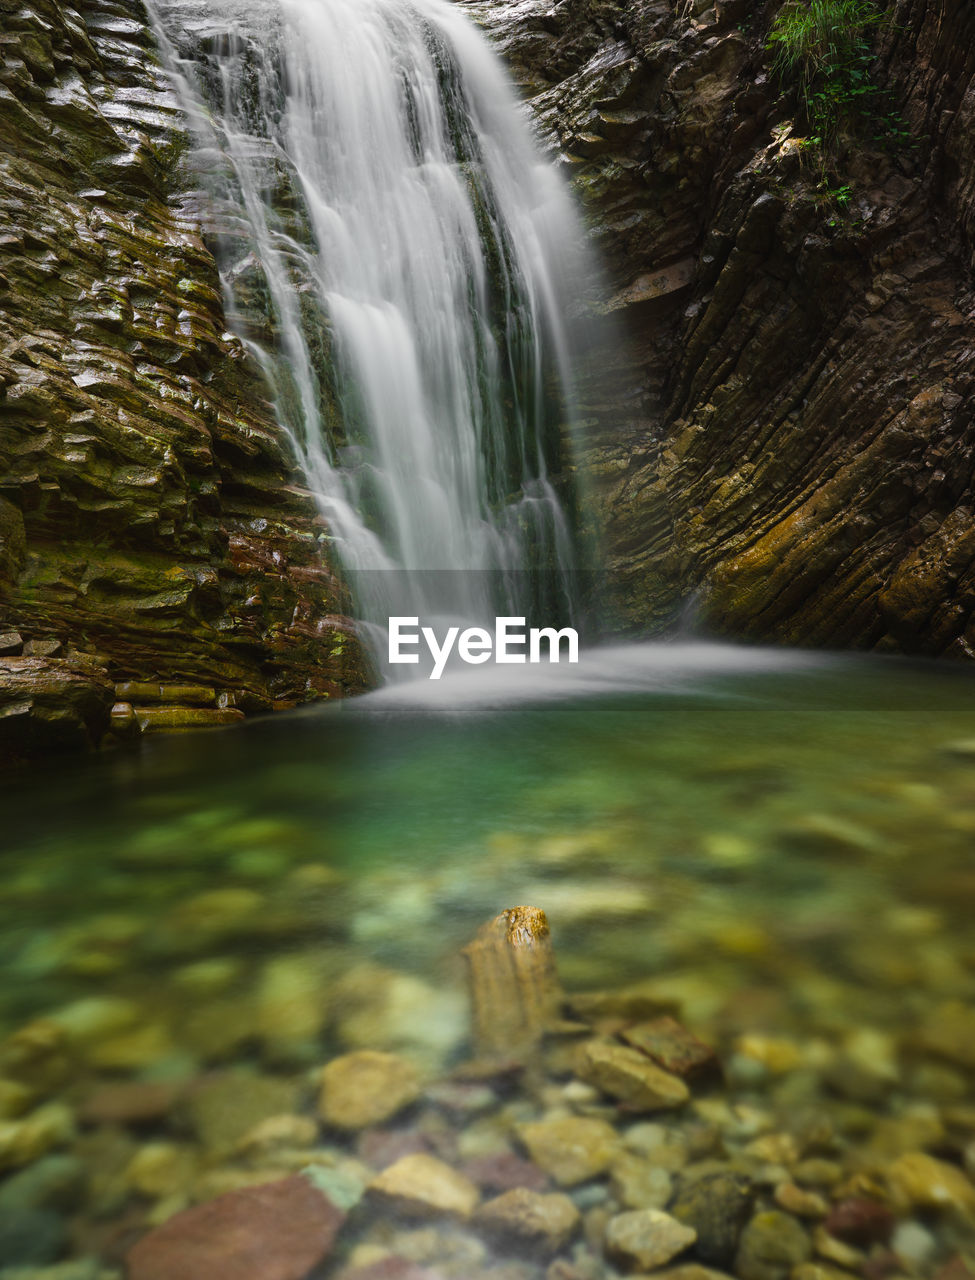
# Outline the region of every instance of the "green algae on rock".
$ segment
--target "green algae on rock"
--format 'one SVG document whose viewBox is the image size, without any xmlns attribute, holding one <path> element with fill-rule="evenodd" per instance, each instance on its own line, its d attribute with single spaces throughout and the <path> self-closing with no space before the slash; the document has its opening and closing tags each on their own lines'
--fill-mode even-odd
<svg viewBox="0 0 975 1280">
<path fill-rule="evenodd" d="M 3 266 L 0 296 L 0 620 L 27 639 L 54 637 L 71 652 L 95 659 L 112 679 L 212 686 L 244 713 L 362 689 L 366 670 L 329 552 L 328 534 L 276 424 L 259 375 L 226 327 L 215 263 L 189 207 L 179 207 L 189 180 L 178 163 L 186 138 L 179 108 L 154 59 L 153 40 L 140 5 L 82 6 L 80 13 L 48 0 L 29 9 L 4 2 L 0 78 L 0 219 Z M 55 708 L 65 727 L 60 744 L 97 743 L 109 726 L 103 715 L 89 716 L 81 731 L 68 694 Z M 25 726 L 17 745 L 47 747 L 58 737 L 37 709 L 7 720 Z M 53 698 L 49 674 L 39 702 Z"/>
</svg>

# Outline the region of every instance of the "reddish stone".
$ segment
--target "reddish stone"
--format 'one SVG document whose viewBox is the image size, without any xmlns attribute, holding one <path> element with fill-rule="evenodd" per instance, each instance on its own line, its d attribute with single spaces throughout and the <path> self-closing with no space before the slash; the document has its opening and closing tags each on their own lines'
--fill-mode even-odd
<svg viewBox="0 0 975 1280">
<path fill-rule="evenodd" d="M 619 1034 L 624 1041 L 645 1054 L 666 1071 L 685 1080 L 694 1080 L 720 1075 L 720 1065 L 714 1049 L 700 1040 L 670 1016 L 663 1016 L 652 1020 L 625 1027 Z"/>
<path fill-rule="evenodd" d="M 523 1188 L 541 1192 L 549 1189 L 550 1181 L 547 1175 L 535 1164 L 512 1153 L 478 1157 L 467 1161 L 462 1167 L 462 1172 L 472 1181 L 483 1189 L 501 1193 L 514 1189 Z"/>
<path fill-rule="evenodd" d="M 824 1227 L 829 1234 L 842 1241 L 863 1248 L 876 1244 L 886 1244 L 894 1227 L 894 1216 L 887 1206 L 877 1201 L 865 1198 L 851 1198 L 837 1203 L 831 1210 L 824 1223 Z"/>
<path fill-rule="evenodd" d="M 935 1280 L 975 1280 L 975 1266 L 962 1257 L 957 1255 L 947 1262 L 935 1275 Z"/>
<path fill-rule="evenodd" d="M 180 1213 L 146 1235 L 127 1255 L 127 1280 L 265 1280 L 301 1280 L 328 1255 L 346 1216 L 302 1176 L 293 1176 L 282 1180 L 233 1192 Z"/>
<path fill-rule="evenodd" d="M 79 1109 L 79 1118 L 83 1124 L 110 1124 L 135 1125 L 156 1122 L 166 1116 L 182 1093 L 182 1087 L 174 1084 L 131 1081 L 127 1082 L 120 1081 L 97 1088 L 82 1103 Z"/>
<path fill-rule="evenodd" d="M 425 1136 L 413 1130 L 380 1130 L 367 1130 L 359 1138 L 356 1145 L 356 1153 L 360 1159 L 379 1172 L 407 1155 L 422 1154 L 430 1154 L 433 1147 Z"/>
</svg>

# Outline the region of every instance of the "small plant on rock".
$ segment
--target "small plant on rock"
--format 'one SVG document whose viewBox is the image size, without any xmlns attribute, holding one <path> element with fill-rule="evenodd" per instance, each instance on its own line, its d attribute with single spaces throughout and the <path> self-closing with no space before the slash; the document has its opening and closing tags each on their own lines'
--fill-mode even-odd
<svg viewBox="0 0 975 1280">
<path fill-rule="evenodd" d="M 772 53 L 772 67 L 782 80 L 795 84 L 808 123 L 816 135 L 816 140 L 825 143 L 833 137 L 842 123 L 850 118 L 874 115 L 877 101 L 883 94 L 871 76 L 871 65 L 874 59 L 869 33 L 883 20 L 883 13 L 872 0 L 790 0 L 773 21 L 766 46 Z"/>
</svg>

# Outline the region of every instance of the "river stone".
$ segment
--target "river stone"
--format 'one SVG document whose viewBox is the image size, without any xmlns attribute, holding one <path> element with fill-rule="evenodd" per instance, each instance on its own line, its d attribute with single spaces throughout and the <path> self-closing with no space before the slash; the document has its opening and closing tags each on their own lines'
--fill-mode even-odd
<svg viewBox="0 0 975 1280">
<path fill-rule="evenodd" d="M 572 1116 L 521 1124 L 516 1129 L 517 1136 L 527 1149 L 533 1161 L 549 1174 L 559 1186 L 571 1186 L 597 1176 L 610 1166 L 619 1149 L 619 1141 L 615 1130 L 607 1122 L 593 1118 Z"/>
<path fill-rule="evenodd" d="M 6 1178 L 0 1186 L 0 1211 L 23 1212 L 40 1209 L 71 1209 L 77 1204 L 83 1194 L 86 1172 L 83 1162 L 73 1155 L 63 1154 L 51 1154 Z"/>
<path fill-rule="evenodd" d="M 362 1050 L 333 1059 L 323 1070 L 321 1076 L 320 1114 L 325 1123 L 344 1130 L 357 1130 L 382 1123 L 419 1099 L 422 1091 L 419 1075 L 411 1063 L 397 1055 L 369 1050 Z"/>
<path fill-rule="evenodd" d="M 60 1215 L 48 1209 L 22 1209 L 0 1208 L 0 1257 L 4 1266 L 35 1266 L 53 1262 L 62 1251 L 66 1238 L 65 1224 Z"/>
<path fill-rule="evenodd" d="M 480 1200 L 480 1191 L 469 1179 L 446 1163 L 424 1152 L 405 1156 L 381 1172 L 369 1185 L 370 1192 L 406 1215 L 417 1217 L 444 1215 L 469 1218 Z"/>
<path fill-rule="evenodd" d="M 796 1219 L 780 1211 L 773 1210 L 759 1213 L 749 1221 L 741 1235 L 734 1270 L 741 1280 L 787 1280 L 792 1268 L 808 1261 L 813 1251 L 810 1237 Z"/>
<path fill-rule="evenodd" d="M 328 1256 L 345 1216 L 303 1177 L 294 1176 L 279 1181 L 235 1191 L 175 1215 L 137 1242 L 127 1256 L 127 1280 L 260 1280 L 301 1280 Z"/>
<path fill-rule="evenodd" d="M 714 1049 L 700 1040 L 673 1018 L 665 1016 L 660 1018 L 626 1027 L 619 1034 L 626 1043 L 650 1057 L 662 1069 L 685 1080 L 697 1080 L 720 1075 L 720 1066 Z"/>
<path fill-rule="evenodd" d="M 614 1162 L 611 1169 L 611 1186 L 614 1194 L 623 1206 L 629 1209 L 652 1208 L 665 1208 L 673 1193 L 671 1174 L 668 1170 L 639 1155 L 625 1152 Z"/>
<path fill-rule="evenodd" d="M 46 1020 L 54 1024 L 62 1030 L 72 1047 L 82 1048 L 126 1032 L 139 1025 L 143 1017 L 143 1010 L 136 1001 L 114 996 L 90 996 L 61 1007 L 46 1015 Z"/>
<path fill-rule="evenodd" d="M 629 1270 L 648 1271 L 663 1265 L 691 1246 L 696 1241 L 696 1231 L 656 1208 L 628 1211 L 611 1218 L 607 1224 L 605 1242 L 607 1254 Z"/>
<path fill-rule="evenodd" d="M 103 1280 L 107 1277 L 117 1277 L 118 1272 L 106 1272 L 95 1257 L 86 1257 L 73 1261 L 66 1261 L 38 1268 L 33 1266 L 3 1268 L 0 1272 L 0 1280 Z"/>
<path fill-rule="evenodd" d="M 970 1261 L 959 1255 L 955 1255 L 937 1272 L 935 1280 L 975 1280 L 975 1261 Z"/>
<path fill-rule="evenodd" d="M 339 1163 L 329 1164 L 310 1163 L 301 1170 L 302 1174 L 336 1206 L 346 1212 L 351 1211 L 361 1200 L 367 1187 L 369 1171 L 356 1161 L 348 1160 Z"/>
<path fill-rule="evenodd" d="M 298 1088 L 293 1083 L 275 1077 L 246 1075 L 227 1072 L 205 1077 L 188 1094 L 185 1105 L 193 1128 L 204 1146 L 215 1155 L 227 1154 L 236 1148 L 237 1144 L 261 1122 L 273 1116 L 291 1114 L 297 1112 Z"/>
<path fill-rule="evenodd" d="M 442 1273 L 432 1271 L 398 1255 L 388 1255 L 365 1265 L 355 1265 L 345 1268 L 335 1276 L 335 1280 L 444 1280 Z"/>
<path fill-rule="evenodd" d="M 850 1272 L 825 1262 L 819 1261 L 813 1261 L 800 1264 L 794 1268 L 790 1274 L 790 1280 L 849 1280 Z M 891 1273 L 889 1269 L 895 1260 L 889 1254 L 882 1260 L 878 1258 L 878 1269 L 884 1267 L 883 1273 L 885 1276 Z M 898 1274 L 901 1268 L 895 1264 L 893 1269 Z"/>
<path fill-rule="evenodd" d="M 410 1058 L 438 1070 L 465 1038 L 468 1019 L 467 1001 L 463 992 L 447 987 L 436 988 L 413 975 L 370 964 L 362 964 L 352 968 L 330 988 L 335 1034 L 341 1045 L 349 1050 L 370 1049 L 409 1053 Z"/>
<path fill-rule="evenodd" d="M 357 1156 L 376 1171 L 380 1171 L 405 1156 L 420 1153 L 430 1153 L 434 1148 L 430 1140 L 414 1128 L 388 1130 L 374 1129 L 362 1131 L 357 1138 L 355 1148 Z M 478 1182 L 476 1177 L 465 1168 L 465 1175 Z"/>
<path fill-rule="evenodd" d="M 576 1232 L 581 1220 L 579 1210 L 566 1195 L 559 1193 L 544 1194 L 524 1188 L 517 1188 L 488 1201 L 479 1208 L 475 1216 L 475 1222 L 496 1245 L 512 1247 L 516 1250 L 526 1248 L 544 1254 L 556 1254 Z"/>
<path fill-rule="evenodd" d="M 718 1265 L 730 1263 L 734 1257 L 743 1225 L 751 1212 L 754 1196 L 750 1180 L 741 1174 L 719 1171 L 698 1175 L 686 1174 L 682 1177 L 676 1193 L 668 1208 L 674 1217 L 695 1229 L 698 1237 L 695 1252 L 702 1261 Z"/>
<path fill-rule="evenodd" d="M 889 1207 L 879 1201 L 860 1197 L 852 1197 L 841 1201 L 833 1206 L 825 1220 L 824 1227 L 830 1235 L 848 1244 L 863 1248 L 879 1243 L 887 1244 L 894 1226 L 895 1218 Z"/>
<path fill-rule="evenodd" d="M 193 1184 L 200 1169 L 199 1152 L 196 1146 L 165 1141 L 156 1141 L 140 1146 L 125 1172 L 125 1177 L 132 1189 L 149 1198 L 157 1199 L 180 1194 Z"/>
<path fill-rule="evenodd" d="M 594 1023 L 604 1020 L 620 1020 L 629 1022 L 654 1018 L 663 1015 L 671 1015 L 679 1012 L 679 1001 L 662 989 L 658 979 L 649 979 L 629 986 L 605 991 L 592 991 L 569 995 L 567 1001 L 570 1011 L 587 1022 Z"/>
<path fill-rule="evenodd" d="M 921 1152 L 911 1152 L 898 1158 L 888 1171 L 887 1178 L 896 1201 L 905 1206 L 954 1211 L 963 1217 L 975 1221 L 975 1186 L 960 1168 Z"/>
<path fill-rule="evenodd" d="M 0 1122 L 0 1170 L 14 1169 L 32 1163 L 57 1147 L 67 1144 L 75 1135 L 72 1113 L 64 1104 L 51 1103 L 37 1109 L 21 1120 Z"/>
<path fill-rule="evenodd" d="M 898 1083 L 899 1073 L 896 1057 L 896 1047 L 893 1037 L 872 1028 L 859 1028 L 845 1039 L 842 1049 L 824 1071 L 824 1076 L 831 1087 L 843 1096 L 857 1102 L 877 1103 Z"/>
<path fill-rule="evenodd" d="M 319 1126 L 313 1118 L 303 1115 L 280 1114 L 267 1117 L 246 1133 L 237 1143 L 237 1151 L 250 1159 L 277 1151 L 294 1151 L 314 1147 L 319 1134 Z"/>
<path fill-rule="evenodd" d="M 100 1086 L 86 1097 L 79 1109 L 79 1120 L 84 1124 L 118 1124 L 135 1126 L 155 1123 L 164 1119 L 182 1093 L 182 1087 L 179 1083 L 119 1080 Z"/>
<path fill-rule="evenodd" d="M 969 1070 L 975 1069 L 975 1008 L 956 1002 L 952 1002 L 939 1007 L 924 1022 L 917 1037 L 920 1044 L 931 1053 Z"/>
<path fill-rule="evenodd" d="M 730 1280 L 726 1273 L 711 1269 L 696 1263 L 689 1262 L 654 1272 L 654 1280 Z M 790 1280 L 797 1280 L 794 1275 Z"/>
<path fill-rule="evenodd" d="M 782 1182 L 775 1188 L 774 1197 L 776 1204 L 785 1211 L 797 1217 L 818 1220 L 825 1218 L 829 1210 L 828 1202 L 818 1193 L 801 1187 L 792 1182 Z"/>
<path fill-rule="evenodd" d="M 15 1119 L 23 1115 L 35 1101 L 37 1096 L 35 1090 L 20 1081 L 0 1078 L 0 1121 L 4 1120 Z"/>
<path fill-rule="evenodd" d="M 185 949 L 202 948 L 202 944 L 220 941 L 249 932 L 266 910 L 265 898 L 255 890 L 237 886 L 227 886 L 205 891 L 185 899 L 175 907 L 165 921 L 175 939 L 186 938 Z"/>
<path fill-rule="evenodd" d="M 477 1156 L 464 1162 L 463 1172 L 481 1188 L 497 1193 L 523 1188 L 539 1192 L 547 1190 L 550 1184 L 547 1174 L 535 1164 L 520 1157 L 511 1152 L 503 1152 L 498 1154 Z"/>
<path fill-rule="evenodd" d="M 257 993 L 257 1029 L 264 1043 L 264 1056 L 276 1061 L 304 1061 L 314 1053 L 315 1043 L 325 1021 L 326 1009 L 323 978 L 318 968 L 304 954 L 272 957 L 263 967 Z"/>
<path fill-rule="evenodd" d="M 588 1043 L 581 1050 L 577 1072 L 581 1077 L 634 1110 L 652 1111 L 680 1107 L 690 1098 L 688 1087 L 681 1079 L 662 1070 L 638 1050 L 614 1043 L 595 1040 Z"/>
</svg>

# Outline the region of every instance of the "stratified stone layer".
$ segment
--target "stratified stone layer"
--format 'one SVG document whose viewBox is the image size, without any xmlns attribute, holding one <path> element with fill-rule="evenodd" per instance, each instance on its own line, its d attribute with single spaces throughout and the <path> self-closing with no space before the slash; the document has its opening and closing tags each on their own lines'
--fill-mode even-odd
<svg viewBox="0 0 975 1280">
<path fill-rule="evenodd" d="M 180 165 L 187 143 L 177 103 L 160 70 L 141 3 L 66 5 L 50 0 L 28 6 L 0 1 L 0 484 L 0 631 L 19 633 L 25 644 L 59 642 L 65 658 L 80 653 L 96 657 L 111 679 L 207 686 L 222 704 L 248 712 L 358 690 L 364 683 L 363 662 L 346 613 L 349 603 L 328 561 L 328 530 L 296 472 L 256 371 L 226 327 L 214 260 L 187 205 L 176 207 L 189 178 Z"/>
</svg>

